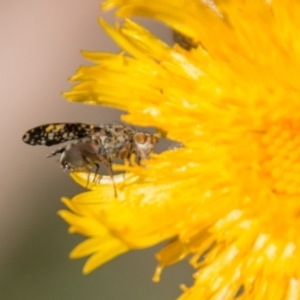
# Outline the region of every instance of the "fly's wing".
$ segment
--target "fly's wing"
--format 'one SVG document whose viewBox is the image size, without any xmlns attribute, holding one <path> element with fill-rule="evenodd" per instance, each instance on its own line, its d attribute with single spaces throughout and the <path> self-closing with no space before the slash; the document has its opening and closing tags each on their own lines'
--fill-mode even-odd
<svg viewBox="0 0 300 300">
<path fill-rule="evenodd" d="M 23 135 L 22 139 L 25 143 L 33 146 L 38 145 L 50 146 L 55 145 L 69 141 L 74 140 L 80 139 L 85 137 L 90 136 L 101 130 L 101 126 L 97 126 L 88 124 L 78 123 L 54 123 L 52 124 L 47 124 L 35 127 L 29 130 Z"/>
</svg>

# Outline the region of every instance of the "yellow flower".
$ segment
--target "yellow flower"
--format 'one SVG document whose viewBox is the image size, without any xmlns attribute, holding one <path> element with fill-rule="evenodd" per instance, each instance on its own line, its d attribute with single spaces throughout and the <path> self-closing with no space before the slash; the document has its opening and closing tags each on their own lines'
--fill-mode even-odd
<svg viewBox="0 0 300 300">
<path fill-rule="evenodd" d="M 158 280 L 162 268 L 189 257 L 196 270 L 194 286 L 185 289 L 181 299 L 233 299 L 240 289 L 241 299 L 300 299 L 300 77 L 300 2 L 295 0 L 216 1 L 207 5 L 199 0 L 107 0 L 104 8 L 119 6 L 117 15 L 125 18 L 134 15 L 156 18 L 192 41 L 194 46 L 187 51 L 178 45 L 169 46 L 129 19 L 125 20 L 123 25 L 113 28 L 100 20 L 103 27 L 127 54 L 113 54 L 84 51 L 83 56 L 95 62 L 93 66 L 81 67 L 71 79 L 81 82 L 64 95 L 72 101 L 111 106 L 128 111 L 122 120 L 135 125 L 155 127 L 169 139 L 182 143 L 183 147 L 154 155 L 142 165 L 125 164 L 126 175 L 115 175 L 118 198 L 114 198 L 111 182 L 106 177 L 91 186 L 91 191 L 78 195 L 71 200 L 63 200 L 71 211 L 61 210 L 60 214 L 70 225 L 70 231 L 82 234 L 89 238 L 73 250 L 70 257 L 75 258 L 91 255 L 84 268 L 84 273 L 88 273 L 114 257 L 131 249 L 146 248 L 168 239 L 167 245 L 156 255 L 159 263 L 154 279 Z M 79 183 L 86 185 L 86 174 L 72 174 Z"/>
</svg>

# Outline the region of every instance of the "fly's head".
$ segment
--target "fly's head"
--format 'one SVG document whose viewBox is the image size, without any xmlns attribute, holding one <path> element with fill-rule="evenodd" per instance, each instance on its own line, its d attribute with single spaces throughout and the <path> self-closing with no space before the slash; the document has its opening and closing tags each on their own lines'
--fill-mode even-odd
<svg viewBox="0 0 300 300">
<path fill-rule="evenodd" d="M 142 132 L 136 132 L 133 137 L 133 148 L 137 156 L 138 161 L 149 158 L 151 153 L 152 153 L 154 148 L 154 144 L 158 143 L 158 138 L 154 135 L 148 133 Z"/>
</svg>

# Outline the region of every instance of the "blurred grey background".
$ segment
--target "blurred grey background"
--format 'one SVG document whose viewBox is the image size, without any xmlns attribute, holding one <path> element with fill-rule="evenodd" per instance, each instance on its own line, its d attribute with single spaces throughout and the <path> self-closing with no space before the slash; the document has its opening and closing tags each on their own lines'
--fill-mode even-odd
<svg viewBox="0 0 300 300">
<path fill-rule="evenodd" d="M 86 64 L 80 54 L 80 49 L 118 52 L 118 46 L 114 44 L 98 25 L 97 19 L 101 14 L 108 22 L 113 23 L 112 13 L 104 13 L 99 10 L 100 0 L 54 0 L 50 1 L 32 0 L 15 1 L 11 0 L 2 0 L 0 4 L 0 30 L 1 102 L 1 167 L 0 236 L 1 240 L 0 253 L 0 299 L 5 300 L 100 299 L 146 299 L 166 300 L 177 298 L 181 293 L 179 287 L 180 283 L 191 284 L 192 271 L 187 262 L 168 268 L 163 272 L 160 283 L 153 283 L 151 279 L 156 266 L 154 254 L 162 245 L 142 251 L 134 251 L 119 257 L 87 276 L 82 275 L 81 271 L 85 260 L 70 261 L 68 257 L 69 252 L 84 238 L 67 234 L 67 225 L 55 213 L 64 206 L 59 202 L 62 196 L 71 197 L 82 190 L 60 168 L 57 161 L 43 158 L 53 149 L 41 147 L 31 147 L 22 143 L 21 138 L 24 132 L 32 127 L 51 122 L 84 122 L 88 123 L 115 122 L 119 120 L 120 112 L 106 108 L 69 103 L 60 96 L 61 92 L 70 89 L 70 84 L 67 80 L 81 64 Z M 164 40 L 171 41 L 171 36 L 169 30 L 158 24 L 148 22 L 142 22 Z"/>
</svg>

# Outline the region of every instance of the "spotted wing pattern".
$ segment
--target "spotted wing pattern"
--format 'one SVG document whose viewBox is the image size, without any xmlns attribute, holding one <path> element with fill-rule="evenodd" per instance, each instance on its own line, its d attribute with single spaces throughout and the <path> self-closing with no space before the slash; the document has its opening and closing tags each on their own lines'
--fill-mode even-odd
<svg viewBox="0 0 300 300">
<path fill-rule="evenodd" d="M 53 123 L 51 124 L 47 124 L 32 128 L 25 133 L 22 138 L 23 142 L 33 146 L 38 145 L 50 146 L 55 145 L 69 141 L 73 140 L 77 140 L 85 137 L 90 136 L 100 131 L 102 127 L 88 124 L 78 123 Z"/>
</svg>

